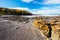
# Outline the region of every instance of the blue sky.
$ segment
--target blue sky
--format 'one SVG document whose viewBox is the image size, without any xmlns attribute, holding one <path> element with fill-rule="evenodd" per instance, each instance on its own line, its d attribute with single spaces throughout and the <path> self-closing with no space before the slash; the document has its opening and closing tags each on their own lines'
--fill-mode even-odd
<svg viewBox="0 0 60 40">
<path fill-rule="evenodd" d="M 16 9 L 22 9 L 32 12 L 34 14 L 49 15 L 56 15 L 60 14 L 60 0 L 0 0 L 0 7 L 3 7 Z"/>
</svg>

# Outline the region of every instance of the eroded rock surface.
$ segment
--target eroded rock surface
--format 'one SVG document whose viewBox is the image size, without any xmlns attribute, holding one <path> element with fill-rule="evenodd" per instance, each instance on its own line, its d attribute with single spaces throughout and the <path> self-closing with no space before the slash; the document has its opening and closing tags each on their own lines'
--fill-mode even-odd
<svg viewBox="0 0 60 40">
<path fill-rule="evenodd" d="M 33 26 L 31 23 L 32 22 L 26 23 L 28 24 L 18 22 L 16 21 L 12 21 L 6 20 L 2 18 L 0 18 L 0 40 L 45 40 L 45 38 L 43 37 L 38 29 L 34 27 Z"/>
</svg>

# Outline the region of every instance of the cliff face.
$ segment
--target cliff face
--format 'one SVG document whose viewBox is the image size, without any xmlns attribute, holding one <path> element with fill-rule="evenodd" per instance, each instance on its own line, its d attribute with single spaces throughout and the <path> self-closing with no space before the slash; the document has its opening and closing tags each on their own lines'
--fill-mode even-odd
<svg viewBox="0 0 60 40">
<path fill-rule="evenodd" d="M 32 13 L 25 10 L 21 10 L 15 9 L 4 8 L 0 8 L 0 15 L 32 15 Z"/>
</svg>

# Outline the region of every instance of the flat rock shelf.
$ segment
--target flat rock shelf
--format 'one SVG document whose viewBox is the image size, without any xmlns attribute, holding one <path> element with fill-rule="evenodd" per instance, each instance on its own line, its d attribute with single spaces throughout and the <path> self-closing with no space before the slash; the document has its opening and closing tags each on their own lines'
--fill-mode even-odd
<svg viewBox="0 0 60 40">
<path fill-rule="evenodd" d="M 26 23 L 22 23 L 20 22 L 7 20 L 3 18 L 0 18 L 0 40 L 45 40 L 45 39 L 42 35 L 37 28 L 33 27 L 32 23 L 31 22 L 24 24 Z"/>
</svg>

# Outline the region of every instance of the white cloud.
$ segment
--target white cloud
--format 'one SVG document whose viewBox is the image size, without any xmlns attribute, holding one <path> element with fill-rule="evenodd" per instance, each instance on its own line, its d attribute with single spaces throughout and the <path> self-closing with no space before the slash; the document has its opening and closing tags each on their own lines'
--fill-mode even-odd
<svg viewBox="0 0 60 40">
<path fill-rule="evenodd" d="M 56 7 L 50 6 L 50 8 L 48 7 L 42 7 L 41 9 L 37 9 L 36 11 L 36 9 L 33 11 L 32 12 L 33 14 L 37 14 L 46 15 L 57 15 L 58 14 L 59 16 L 60 12 L 60 6 L 54 6 Z M 43 2 L 39 2 L 35 1 L 34 3 L 38 4 L 42 3 L 46 5 L 46 4 L 50 5 L 49 4 L 53 5 L 52 4 L 54 5 L 55 4 L 60 4 L 60 0 L 46 0 Z"/>
<path fill-rule="evenodd" d="M 60 0 L 45 0 L 44 4 L 60 4 Z"/>
<path fill-rule="evenodd" d="M 20 0 L 27 3 L 29 3 L 33 1 L 35 0 Z"/>
<path fill-rule="evenodd" d="M 43 7 L 40 9 L 31 9 L 24 7 L 26 8 L 18 7 L 12 8 L 15 9 L 26 10 L 34 14 L 46 15 L 44 16 L 48 15 L 46 16 L 51 15 L 57 15 L 58 14 L 59 16 L 60 12 L 60 6 L 58 6 L 54 8 Z"/>
<path fill-rule="evenodd" d="M 38 9 L 37 11 L 36 9 L 34 10 L 34 11 L 32 11 L 33 14 L 40 14 L 40 15 L 59 15 L 60 14 L 60 7 L 59 7 L 59 10 L 57 6 L 56 8 L 48 8 L 48 7 L 43 7 L 42 9 Z M 35 10 L 36 10 L 36 11 Z"/>
<path fill-rule="evenodd" d="M 60 0 L 44 0 L 43 2 L 33 1 L 33 3 L 38 4 L 42 4 L 40 3 L 45 4 L 60 4 Z"/>
<path fill-rule="evenodd" d="M 15 8 L 11 8 L 14 9 L 25 10 L 30 10 L 28 8 L 18 7 L 13 7 Z"/>
<path fill-rule="evenodd" d="M 33 3 L 37 4 L 41 4 L 43 2 L 33 1 Z"/>
<path fill-rule="evenodd" d="M 32 2 L 35 3 L 37 3 L 37 1 Z"/>
<path fill-rule="evenodd" d="M 54 13 L 53 14 L 59 13 L 60 10 L 58 9 L 45 9 L 47 10 L 44 9 L 40 10 L 40 9 L 36 11 L 33 11 L 34 14 L 38 14 L 47 15 Z"/>
</svg>

